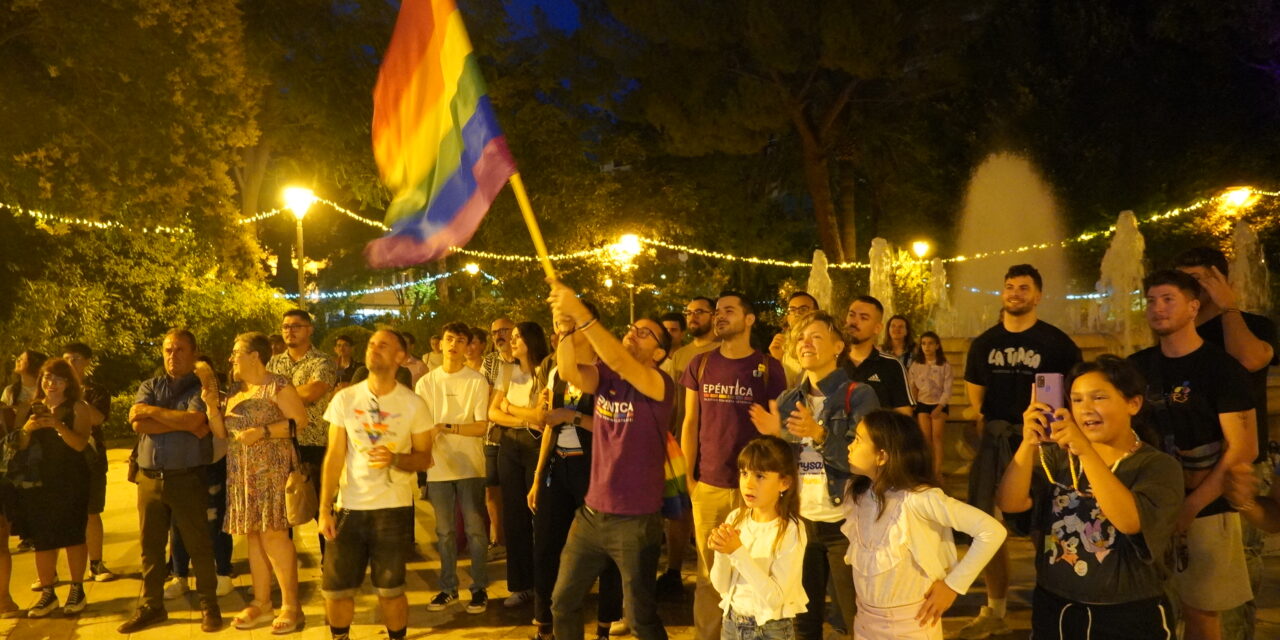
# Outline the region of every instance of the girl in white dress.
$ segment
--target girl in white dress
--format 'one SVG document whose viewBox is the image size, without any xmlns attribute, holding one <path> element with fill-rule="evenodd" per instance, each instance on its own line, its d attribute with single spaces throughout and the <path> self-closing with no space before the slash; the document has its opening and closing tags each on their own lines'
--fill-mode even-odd
<svg viewBox="0 0 1280 640">
<path fill-rule="evenodd" d="M 798 464 L 791 445 L 778 436 L 762 436 L 749 442 L 738 455 L 740 493 L 744 506 L 730 512 L 725 522 L 710 532 L 708 546 L 715 552 L 710 577 L 712 584 L 722 596 L 720 605 L 725 614 L 721 636 L 722 640 L 791 640 L 794 636 L 794 617 L 805 610 L 807 600 L 801 580 L 806 536 L 800 522 L 797 472 Z"/>
<path fill-rule="evenodd" d="M 851 539 L 847 559 L 853 571 L 858 613 L 853 624 L 854 640 L 942 640 L 941 618 L 959 594 L 964 593 L 1007 536 L 1002 525 L 984 512 L 945 495 L 935 484 L 931 453 L 917 424 L 909 416 L 882 410 L 869 413 L 858 426 L 849 451 L 850 468 L 854 475 L 843 532 Z M 958 561 L 952 529 L 971 535 L 974 541 L 962 560 Z"/>
</svg>

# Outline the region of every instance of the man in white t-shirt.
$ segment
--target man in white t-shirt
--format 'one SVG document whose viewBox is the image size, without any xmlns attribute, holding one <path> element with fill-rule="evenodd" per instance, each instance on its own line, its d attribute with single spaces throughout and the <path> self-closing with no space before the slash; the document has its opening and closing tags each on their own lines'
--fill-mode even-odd
<svg viewBox="0 0 1280 640">
<path fill-rule="evenodd" d="M 365 361 L 370 377 L 341 391 L 331 401 L 323 418 L 330 423 L 328 446 L 322 475 L 319 522 L 321 534 L 330 541 L 323 559 L 322 590 L 333 640 L 347 640 L 354 613 L 354 596 L 363 582 L 366 568 L 371 568 L 371 581 L 378 594 L 382 618 L 390 640 L 405 640 L 408 605 L 405 595 L 405 568 L 413 546 L 415 473 L 431 466 L 430 413 L 422 399 L 396 381 L 395 374 L 407 356 L 408 344 L 399 331 L 380 329 L 368 341 Z M 336 515 L 333 504 L 341 486 L 341 500 Z"/>
<path fill-rule="evenodd" d="M 470 328 L 463 323 L 455 322 L 444 325 L 439 347 L 442 363 L 419 380 L 415 387 L 415 393 L 426 402 L 433 443 L 432 452 L 434 464 L 427 473 L 428 496 L 435 512 L 436 530 L 441 561 L 440 592 L 428 603 L 428 611 L 441 611 L 458 599 L 457 554 L 455 504 L 460 504 L 471 558 L 472 595 L 466 611 L 477 615 L 487 609 L 487 533 L 482 511 L 485 480 L 485 464 L 483 438 L 487 428 L 487 412 L 490 387 L 482 374 L 466 366 L 466 349 L 471 337 Z"/>
</svg>

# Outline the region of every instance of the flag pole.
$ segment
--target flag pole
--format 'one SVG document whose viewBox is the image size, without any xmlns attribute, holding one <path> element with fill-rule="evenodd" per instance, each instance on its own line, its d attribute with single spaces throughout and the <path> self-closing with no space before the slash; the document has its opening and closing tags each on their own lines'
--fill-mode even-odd
<svg viewBox="0 0 1280 640">
<path fill-rule="evenodd" d="M 515 172 L 510 176 L 509 180 L 523 217 L 533 242 L 540 262 L 546 276 L 553 279 L 557 277 L 551 262 L 538 224 L 533 211 L 519 172 Z"/>
</svg>

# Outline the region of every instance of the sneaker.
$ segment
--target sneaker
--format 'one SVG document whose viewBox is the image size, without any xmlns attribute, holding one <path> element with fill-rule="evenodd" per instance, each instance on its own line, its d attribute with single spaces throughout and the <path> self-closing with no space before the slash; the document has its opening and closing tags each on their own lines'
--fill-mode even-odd
<svg viewBox="0 0 1280 640">
<path fill-rule="evenodd" d="M 427 607 L 428 611 L 442 611 L 451 604 L 458 600 L 458 594 L 455 592 L 451 593 L 441 591 L 428 603 Z"/>
<path fill-rule="evenodd" d="M 230 576 L 220 575 L 216 575 L 216 594 L 219 598 L 225 596 L 231 593 L 234 589 L 234 584 Z"/>
<path fill-rule="evenodd" d="M 513 608 L 520 607 L 533 601 L 533 590 L 529 589 L 512 593 L 504 600 L 504 606 L 508 608 Z"/>
<path fill-rule="evenodd" d="M 175 576 L 170 578 L 164 587 L 163 596 L 164 600 L 171 600 L 179 598 L 186 594 L 190 590 L 188 578 Z"/>
<path fill-rule="evenodd" d="M 38 578 L 30 584 L 30 590 L 33 592 L 39 592 L 43 589 L 43 585 Z M 53 580 L 52 586 L 57 586 L 59 582 L 57 574 L 55 573 Z"/>
<path fill-rule="evenodd" d="M 40 599 L 28 610 L 28 617 L 33 618 L 39 618 L 47 616 L 55 610 L 59 608 L 59 603 L 57 595 L 51 586 L 42 590 Z"/>
<path fill-rule="evenodd" d="M 681 574 L 678 570 L 670 569 L 665 572 L 657 579 L 656 586 L 656 593 L 659 598 L 670 600 L 678 600 L 683 598 L 683 583 Z"/>
<path fill-rule="evenodd" d="M 28 540 L 24 538 L 20 538 L 20 540 L 15 550 L 19 553 L 33 551 L 34 547 L 33 543 Z"/>
<path fill-rule="evenodd" d="M 63 608 L 64 615 L 70 616 L 82 612 L 86 606 L 86 600 L 83 585 L 80 583 L 73 583 L 70 590 L 65 606 Z"/>
<path fill-rule="evenodd" d="M 994 635 L 1002 635 L 1010 633 L 1010 629 L 1003 618 L 996 616 L 991 608 L 987 606 L 982 606 L 979 615 L 963 627 L 955 637 L 960 640 L 981 640 Z"/>
<path fill-rule="evenodd" d="M 505 559 L 507 554 L 505 546 L 497 543 L 492 543 L 488 545 L 487 552 L 487 559 L 491 561 Z"/>
<path fill-rule="evenodd" d="M 118 577 L 106 567 L 103 561 L 99 560 L 90 564 L 90 576 L 93 581 L 98 582 L 107 582 L 115 580 Z"/>
<path fill-rule="evenodd" d="M 487 592 L 483 589 L 471 593 L 471 598 L 466 607 L 466 612 L 472 614 L 479 614 L 486 611 L 488 602 Z"/>
<path fill-rule="evenodd" d="M 610 636 L 625 636 L 631 634 L 631 630 L 625 618 L 613 622 L 610 626 L 610 630 L 609 632 Z"/>
</svg>

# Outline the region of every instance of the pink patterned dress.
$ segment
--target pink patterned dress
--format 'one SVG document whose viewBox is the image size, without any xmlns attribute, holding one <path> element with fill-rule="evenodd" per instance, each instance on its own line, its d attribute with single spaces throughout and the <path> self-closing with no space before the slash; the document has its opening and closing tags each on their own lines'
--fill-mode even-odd
<svg viewBox="0 0 1280 640">
<path fill-rule="evenodd" d="M 223 529 L 228 533 L 242 535 L 246 533 L 288 529 L 285 490 L 288 475 L 297 462 L 293 441 L 287 438 L 263 438 L 246 447 L 234 439 L 236 433 L 255 427 L 262 427 L 286 419 L 274 397 L 288 382 L 283 376 L 269 374 L 263 384 L 249 398 L 242 398 L 233 406 L 228 407 L 224 421 L 228 433 L 227 512 Z"/>
</svg>

